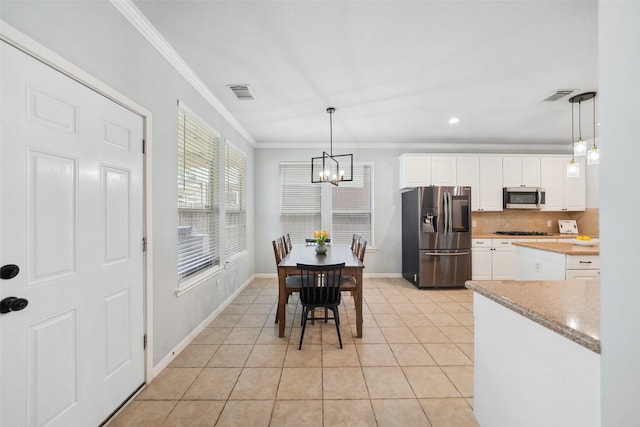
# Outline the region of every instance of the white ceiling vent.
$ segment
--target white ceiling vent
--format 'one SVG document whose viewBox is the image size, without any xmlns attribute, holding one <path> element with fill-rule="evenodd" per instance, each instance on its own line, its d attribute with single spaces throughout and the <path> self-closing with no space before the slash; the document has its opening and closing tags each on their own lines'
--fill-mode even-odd
<svg viewBox="0 0 640 427">
<path fill-rule="evenodd" d="M 255 99 L 252 90 L 249 85 L 245 84 L 231 84 L 233 85 L 228 85 L 233 92 L 239 100 L 251 100 Z"/>
<path fill-rule="evenodd" d="M 556 101 L 560 99 L 569 95 L 575 91 L 571 90 L 567 89 L 568 90 L 558 90 L 549 94 L 540 100 L 543 101 Z"/>
</svg>

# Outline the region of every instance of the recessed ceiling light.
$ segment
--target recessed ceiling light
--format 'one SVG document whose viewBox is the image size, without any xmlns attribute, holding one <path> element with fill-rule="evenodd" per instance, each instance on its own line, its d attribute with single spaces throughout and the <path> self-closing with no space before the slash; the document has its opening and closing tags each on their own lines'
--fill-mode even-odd
<svg viewBox="0 0 640 427">
<path fill-rule="evenodd" d="M 448 123 L 451 124 L 456 124 L 460 122 L 460 119 L 456 117 L 453 117 L 449 119 Z"/>
</svg>

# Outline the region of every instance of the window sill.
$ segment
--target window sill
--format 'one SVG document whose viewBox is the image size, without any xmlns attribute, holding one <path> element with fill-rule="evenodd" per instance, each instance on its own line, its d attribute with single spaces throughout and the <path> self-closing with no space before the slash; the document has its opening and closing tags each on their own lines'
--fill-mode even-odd
<svg viewBox="0 0 640 427">
<path fill-rule="evenodd" d="M 224 268 L 221 266 L 217 266 L 203 272 L 188 280 L 178 286 L 175 292 L 178 297 L 199 286 L 204 283 L 212 277 L 221 272 Z"/>
<path fill-rule="evenodd" d="M 239 262 L 248 256 L 249 252 L 245 250 L 234 255 L 230 260 L 226 261 L 224 265 L 224 269 L 226 269 Z"/>
</svg>

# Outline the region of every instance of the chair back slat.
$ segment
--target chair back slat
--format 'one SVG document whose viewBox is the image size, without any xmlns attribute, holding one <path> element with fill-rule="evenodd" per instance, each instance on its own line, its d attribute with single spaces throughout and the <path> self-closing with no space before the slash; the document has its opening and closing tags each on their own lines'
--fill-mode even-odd
<svg viewBox="0 0 640 427">
<path fill-rule="evenodd" d="M 341 285 L 342 270 L 346 263 L 335 264 L 322 266 L 301 264 L 296 264 L 300 271 L 302 284 L 300 290 L 300 300 L 302 304 L 313 306 L 317 305 L 322 306 L 335 304 L 339 304 L 341 295 L 340 291 Z"/>
</svg>

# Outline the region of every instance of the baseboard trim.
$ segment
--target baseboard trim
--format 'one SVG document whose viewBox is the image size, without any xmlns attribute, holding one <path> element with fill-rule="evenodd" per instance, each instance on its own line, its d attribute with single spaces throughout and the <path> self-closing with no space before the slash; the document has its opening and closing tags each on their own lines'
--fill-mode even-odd
<svg viewBox="0 0 640 427">
<path fill-rule="evenodd" d="M 258 275 L 253 275 L 246 281 L 231 295 L 215 310 L 195 328 L 177 345 L 154 366 L 152 370 L 153 379 L 172 362 L 175 358 L 199 333 L 203 331 L 210 322 L 214 319 L 245 289 L 248 284 L 256 278 L 258 278 Z"/>
</svg>

